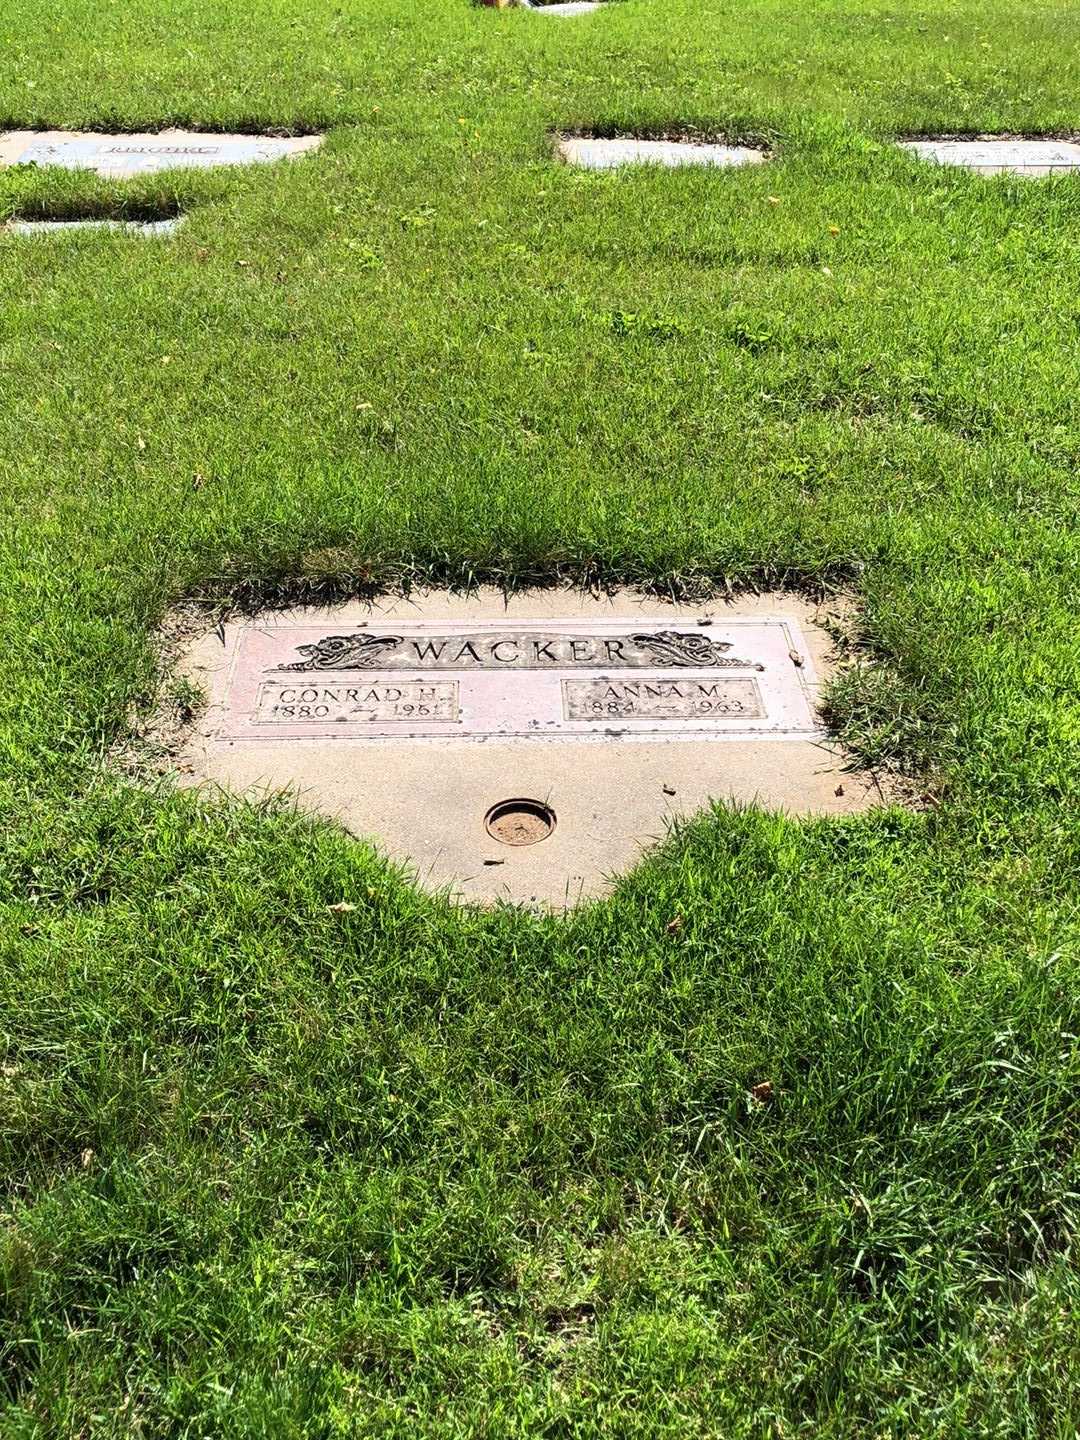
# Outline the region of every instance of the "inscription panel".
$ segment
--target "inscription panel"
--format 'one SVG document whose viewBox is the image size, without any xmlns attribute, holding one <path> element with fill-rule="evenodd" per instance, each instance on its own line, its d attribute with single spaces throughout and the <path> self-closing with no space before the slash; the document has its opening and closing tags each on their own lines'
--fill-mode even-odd
<svg viewBox="0 0 1080 1440">
<path fill-rule="evenodd" d="M 765 715 L 755 681 L 751 679 L 714 680 L 698 676 L 682 678 L 674 679 L 653 678 L 631 682 L 607 678 L 581 681 L 563 680 L 563 714 L 567 720 L 609 721 L 614 718 L 638 718 L 678 720 L 714 717 L 761 718 Z"/>
<path fill-rule="evenodd" d="M 216 736 L 225 742 L 297 740 L 332 737 L 351 741 L 460 739 L 578 740 L 816 738 L 821 734 L 814 707 L 815 677 L 797 620 L 780 616 L 739 617 L 701 627 L 665 618 L 509 622 L 444 622 L 437 626 L 381 620 L 347 626 L 305 623 L 252 624 L 237 633 Z"/>
<path fill-rule="evenodd" d="M 358 683 L 329 683 L 318 678 L 314 682 L 288 683 L 275 679 L 265 680 L 259 689 L 254 719 L 256 723 L 298 726 L 320 729 L 326 724 L 363 730 L 382 724 L 414 724 L 440 721 L 455 722 L 458 718 L 458 686 L 456 682 L 429 682 L 402 680 L 395 683 L 374 683 L 366 678 Z"/>
</svg>

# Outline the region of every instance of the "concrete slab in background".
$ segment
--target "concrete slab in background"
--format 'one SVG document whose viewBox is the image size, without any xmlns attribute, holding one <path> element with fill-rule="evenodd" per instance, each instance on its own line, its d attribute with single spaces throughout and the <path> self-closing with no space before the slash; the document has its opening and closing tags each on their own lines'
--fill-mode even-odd
<svg viewBox="0 0 1080 1440">
<path fill-rule="evenodd" d="M 322 142 L 322 136 L 285 137 L 197 132 L 174 129 L 154 133 L 124 134 L 53 131 L 11 131 L 0 133 L 0 166 L 27 164 L 91 170 L 103 177 L 116 179 L 180 168 L 209 168 L 225 165 L 243 165 L 296 157 L 317 148 Z"/>
<path fill-rule="evenodd" d="M 670 168 L 688 165 L 730 167 L 762 163 L 770 158 L 769 152 L 748 146 L 690 141 L 568 136 L 561 139 L 557 146 L 559 157 L 571 165 L 594 170 L 605 170 L 630 165 L 652 164 Z"/>
<path fill-rule="evenodd" d="M 541 4 L 534 4 L 527 7 L 538 13 L 548 14 L 560 18 L 570 18 L 594 12 L 602 8 L 603 0 L 563 0 L 563 3 Z"/>
<path fill-rule="evenodd" d="M 4 227 L 8 232 L 19 235 L 45 237 L 86 230 L 118 231 L 147 237 L 171 235 L 179 228 L 183 217 L 177 216 L 155 221 L 143 221 L 108 219 L 12 220 Z"/>
<path fill-rule="evenodd" d="M 1005 137 L 957 137 L 937 139 L 909 139 L 898 142 L 901 147 L 929 161 L 962 167 L 986 175 L 1010 173 L 1032 177 L 1041 177 L 1080 168 L 1080 143 L 1055 139 L 1012 139 Z"/>
</svg>

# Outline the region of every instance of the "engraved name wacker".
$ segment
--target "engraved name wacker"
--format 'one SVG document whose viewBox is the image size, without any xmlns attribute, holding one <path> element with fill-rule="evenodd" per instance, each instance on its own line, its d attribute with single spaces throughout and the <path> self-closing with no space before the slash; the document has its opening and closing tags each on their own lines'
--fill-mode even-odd
<svg viewBox="0 0 1080 1440">
<path fill-rule="evenodd" d="M 695 631 L 632 631 L 614 635 L 554 634 L 524 630 L 405 636 L 365 631 L 325 636 L 320 641 L 295 647 L 299 658 L 276 667 L 280 671 L 317 672 L 364 669 L 506 669 L 619 668 L 715 667 L 763 670 L 763 665 L 729 654 L 734 645 Z"/>
</svg>

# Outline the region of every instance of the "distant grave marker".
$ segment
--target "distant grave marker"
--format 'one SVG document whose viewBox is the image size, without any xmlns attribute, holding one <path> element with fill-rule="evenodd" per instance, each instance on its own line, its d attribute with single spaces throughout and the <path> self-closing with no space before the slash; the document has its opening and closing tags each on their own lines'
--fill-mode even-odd
<svg viewBox="0 0 1080 1440">
<path fill-rule="evenodd" d="M 566 136 L 558 142 L 558 154 L 566 163 L 592 170 L 604 170 L 631 165 L 656 165 L 667 167 L 690 165 L 721 167 L 732 167 L 762 163 L 771 158 L 768 151 L 750 146 L 698 141 Z"/>
<path fill-rule="evenodd" d="M 1080 143 L 1055 139 L 1018 139 L 1006 137 L 951 137 L 934 139 L 911 138 L 898 142 L 900 146 L 926 160 L 965 168 L 984 175 L 1011 173 L 1031 177 L 1043 177 L 1051 174 L 1080 169 Z"/>
<path fill-rule="evenodd" d="M 144 221 L 90 218 L 72 219 L 16 220 L 9 221 L 6 227 L 11 233 L 27 236 L 47 236 L 85 230 L 118 231 L 146 237 L 163 236 L 174 233 L 181 224 L 182 217 L 176 216 L 154 221 Z"/>
<path fill-rule="evenodd" d="M 106 178 L 119 179 L 180 168 L 205 168 L 263 163 L 305 154 L 321 144 L 322 136 L 282 137 L 169 130 L 147 134 L 103 134 L 92 132 L 34 131 L 11 131 L 0 134 L 0 165 L 31 164 L 90 170 Z"/>
<path fill-rule="evenodd" d="M 604 0 L 562 0 L 562 3 L 540 4 L 531 4 L 526 2 L 524 7 L 539 13 L 543 13 L 560 18 L 571 18 L 593 12 L 603 8 Z"/>
<path fill-rule="evenodd" d="M 505 898 L 558 905 L 605 889 L 607 876 L 632 863 L 672 818 L 694 814 L 716 796 L 823 815 L 862 808 L 876 797 L 842 771 L 816 714 L 816 694 L 830 646 L 809 605 L 790 597 L 757 597 L 709 616 L 702 607 L 668 607 L 627 595 L 600 600 L 574 595 L 501 597 L 486 592 L 475 598 L 429 595 L 416 604 L 399 600 L 231 621 L 191 643 L 180 668 L 207 693 L 208 707 L 179 748 L 181 767 L 191 781 L 207 781 L 241 791 L 292 789 L 305 805 L 333 816 L 417 868 L 421 880 L 478 899 Z"/>
</svg>

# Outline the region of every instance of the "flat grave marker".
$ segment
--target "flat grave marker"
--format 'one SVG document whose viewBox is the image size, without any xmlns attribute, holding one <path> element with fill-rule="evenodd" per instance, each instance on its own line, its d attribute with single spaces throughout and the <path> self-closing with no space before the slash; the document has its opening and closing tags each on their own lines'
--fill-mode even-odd
<svg viewBox="0 0 1080 1440">
<path fill-rule="evenodd" d="M 183 131 L 173 129 L 157 133 L 125 134 L 52 131 L 11 131 L 0 133 L 0 166 L 27 164 L 93 171 L 104 178 L 120 179 L 181 168 L 206 168 L 264 163 L 305 154 L 321 145 L 322 136 L 284 137 Z"/>
<path fill-rule="evenodd" d="M 909 138 L 898 142 L 900 147 L 928 161 L 962 167 L 984 175 L 1011 173 L 1031 177 L 1041 177 L 1080 168 L 1080 143 L 1052 138 L 1020 139 L 1004 137 L 947 137 L 934 139 Z"/>
<path fill-rule="evenodd" d="M 566 163 L 591 170 L 604 170 L 635 165 L 657 165 L 669 168 L 691 165 L 727 168 L 762 163 L 771 158 L 768 151 L 750 146 L 701 141 L 645 139 L 626 137 L 609 138 L 581 136 L 565 136 L 558 141 L 557 152 Z"/>
<path fill-rule="evenodd" d="M 558 18 L 572 18 L 582 15 L 592 13 L 604 7 L 604 0 L 561 0 L 561 3 L 541 4 L 528 4 L 524 7 L 538 13 L 542 13 L 554 16 Z"/>
<path fill-rule="evenodd" d="M 225 736 L 233 740 L 295 740 L 340 736 L 356 741 L 452 738 L 475 741 L 495 737 L 537 741 L 572 737 L 588 741 L 643 738 L 820 736 L 806 674 L 789 657 L 805 644 L 795 622 L 778 617 L 729 620 L 708 628 L 675 627 L 661 614 L 630 625 L 620 620 L 543 618 L 527 626 L 508 621 L 458 622 L 436 627 L 412 620 L 336 634 L 324 624 L 251 625 L 240 634 L 226 698 Z"/>
<path fill-rule="evenodd" d="M 830 642 L 811 605 L 792 596 L 760 596 L 732 605 L 677 607 L 626 594 L 603 598 L 537 592 L 509 597 L 483 592 L 470 598 L 443 594 L 234 619 L 189 641 L 178 669 L 206 693 L 207 708 L 172 747 L 185 783 L 209 782 L 244 793 L 286 790 L 412 867 L 422 883 L 481 901 L 505 899 L 559 906 L 606 890 L 611 875 L 633 864 L 670 821 L 697 813 L 714 799 L 759 803 L 797 813 L 836 814 L 863 808 L 879 798 L 868 782 L 848 776 L 817 715 L 818 686 L 829 666 Z"/>
<path fill-rule="evenodd" d="M 29 220 L 18 219 L 10 220 L 4 228 L 11 233 L 24 236 L 50 236 L 86 230 L 115 231 L 150 237 L 174 234 L 182 222 L 182 217 L 176 216 L 153 221 L 145 221 L 93 218 Z"/>
</svg>

